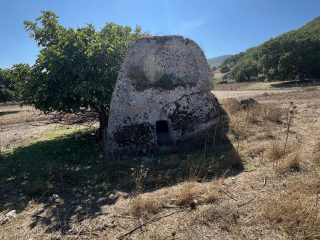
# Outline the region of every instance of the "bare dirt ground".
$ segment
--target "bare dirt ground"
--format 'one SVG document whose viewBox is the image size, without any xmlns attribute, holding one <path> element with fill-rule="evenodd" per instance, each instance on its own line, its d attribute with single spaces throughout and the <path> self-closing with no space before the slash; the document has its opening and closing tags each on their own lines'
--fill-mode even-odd
<svg viewBox="0 0 320 240">
<path fill-rule="evenodd" d="M 266 87 L 262 90 L 215 90 L 214 92 L 230 116 L 230 130 L 229 137 L 244 163 L 244 170 L 236 175 L 205 182 L 198 182 L 195 178 L 174 186 L 132 196 L 124 192 L 111 192 L 100 197 L 99 211 L 94 215 L 88 214 L 95 207 L 91 194 L 87 193 L 86 198 L 77 199 L 68 205 L 63 204 L 64 199 L 53 200 L 49 203 L 30 201 L 24 210 L 17 213 L 16 217 L 0 226 L 0 239 L 320 239 L 320 208 L 318 202 L 320 191 L 320 160 L 314 160 L 320 150 L 320 90 L 316 88 L 301 88 L 273 90 Z M 39 131 L 45 131 L 46 126 L 39 126 L 28 123 L 11 124 L 6 120 L 6 124 L 2 125 L 1 138 L 3 146 L 15 146 L 26 143 L 30 137 Z M 233 98 L 242 99 L 252 97 L 263 107 L 258 109 L 254 108 L 249 111 L 242 111 L 233 106 L 239 103 Z M 79 218 L 78 212 L 88 212 L 87 217 Z M 3 114 L 0 119 L 9 119 L 9 115 Z M 282 112 L 281 121 L 277 121 L 280 110 Z M 65 217 L 71 214 L 72 208 L 72 218 Z M 8 111 L 0 107 L 1 112 Z"/>
<path fill-rule="evenodd" d="M 5 149 L 7 149 L 16 146 L 20 146 L 26 144 L 31 141 L 35 141 L 41 132 L 53 124 L 50 120 L 52 119 L 52 115 L 44 115 L 40 112 L 33 108 L 28 106 L 24 106 L 22 107 L 16 104 L 10 105 L 0 105 L 0 146 Z"/>
</svg>

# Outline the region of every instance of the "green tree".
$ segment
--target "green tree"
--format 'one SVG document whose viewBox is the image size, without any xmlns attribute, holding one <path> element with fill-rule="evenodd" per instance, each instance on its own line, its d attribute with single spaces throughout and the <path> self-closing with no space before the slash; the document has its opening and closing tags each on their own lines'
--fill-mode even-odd
<svg viewBox="0 0 320 240">
<path fill-rule="evenodd" d="M 243 61 L 242 61 L 234 67 L 230 73 L 229 78 L 236 80 L 238 82 L 248 81 L 252 80 L 253 77 L 257 78 L 258 74 L 258 70 L 256 62 L 251 60 L 245 60 Z"/>
<path fill-rule="evenodd" d="M 6 102 L 13 101 L 14 99 L 14 84 L 11 79 L 9 75 L 9 69 L 0 69 L 0 102 Z"/>
<path fill-rule="evenodd" d="M 230 71 L 230 67 L 227 65 L 223 65 L 223 67 L 222 65 L 220 69 L 221 73 L 226 73 Z"/>
<path fill-rule="evenodd" d="M 43 11 L 41 16 L 34 21 L 24 21 L 25 28 L 41 49 L 32 70 L 30 80 L 25 86 L 24 102 L 33 105 L 46 113 L 54 111 L 66 113 L 84 113 L 89 112 L 94 113 L 100 124 L 99 133 L 107 126 L 108 116 L 111 97 L 120 67 L 124 57 L 128 49 L 136 39 L 146 35 L 140 27 L 132 28 L 111 23 L 105 25 L 101 31 L 97 31 L 91 24 L 76 29 L 63 27 L 58 21 L 58 16 L 54 13 L 50 11 Z"/>
<path fill-rule="evenodd" d="M 211 67 L 211 71 L 216 71 L 217 69 L 217 67 L 213 66 Z"/>
<path fill-rule="evenodd" d="M 312 78 L 320 76 L 319 63 L 320 65 L 320 39 L 318 39 L 308 36 L 301 37 L 300 34 L 296 34 L 296 32 L 291 32 L 293 33 L 283 35 L 279 38 L 271 40 L 265 43 L 260 50 L 260 56 L 259 63 L 264 74 L 270 79 L 274 79 L 289 80 L 297 77 L 301 80 L 305 80 L 305 78 Z"/>
<path fill-rule="evenodd" d="M 27 82 L 30 81 L 31 67 L 27 64 L 14 64 L 10 69 L 9 74 L 10 78 L 14 85 L 14 100 L 17 101 L 21 101 L 23 100 L 23 96 L 26 95 L 25 89 L 25 85 L 29 83 Z"/>
<path fill-rule="evenodd" d="M 16 64 L 9 68 L 0 70 L 0 102 L 17 101 L 21 101 L 23 90 L 24 92 L 24 85 L 26 81 L 28 81 L 30 74 L 31 69 L 29 65 L 27 64 Z"/>
</svg>

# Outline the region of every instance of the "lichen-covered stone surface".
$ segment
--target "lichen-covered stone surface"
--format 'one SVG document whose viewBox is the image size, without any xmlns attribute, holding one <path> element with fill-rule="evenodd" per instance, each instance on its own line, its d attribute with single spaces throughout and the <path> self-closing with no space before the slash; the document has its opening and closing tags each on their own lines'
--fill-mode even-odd
<svg viewBox="0 0 320 240">
<path fill-rule="evenodd" d="M 173 149 L 183 149 L 183 147 L 196 146 L 211 143 L 217 133 L 226 127 L 220 124 L 225 115 L 214 95 L 210 92 L 212 89 L 209 66 L 201 49 L 191 40 L 178 36 L 167 36 L 138 39 L 128 52 L 121 68 L 112 98 L 107 133 L 107 150 L 112 153 L 135 154 L 144 154 L 151 153 L 160 147 L 157 140 L 158 136 L 157 121 L 165 121 L 168 125 L 168 135 Z"/>
</svg>

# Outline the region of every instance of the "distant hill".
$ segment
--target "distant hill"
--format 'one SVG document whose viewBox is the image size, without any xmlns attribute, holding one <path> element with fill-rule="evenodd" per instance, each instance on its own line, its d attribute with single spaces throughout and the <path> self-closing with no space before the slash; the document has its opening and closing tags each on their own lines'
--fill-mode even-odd
<svg viewBox="0 0 320 240">
<path fill-rule="evenodd" d="M 230 79 L 238 81 L 249 81 L 255 79 L 265 78 L 269 80 L 277 79 L 278 80 L 291 80 L 297 78 L 301 80 L 308 79 L 320 79 L 320 17 L 318 17 L 303 26 L 295 30 L 287 32 L 269 40 L 258 46 L 248 49 L 244 52 L 231 56 L 224 61 L 220 68 L 229 73 L 224 76 L 225 79 Z"/>
<path fill-rule="evenodd" d="M 233 55 L 221 55 L 223 56 L 219 56 L 207 59 L 208 62 L 211 67 L 220 67 L 224 61 L 230 57 L 231 56 Z"/>
</svg>

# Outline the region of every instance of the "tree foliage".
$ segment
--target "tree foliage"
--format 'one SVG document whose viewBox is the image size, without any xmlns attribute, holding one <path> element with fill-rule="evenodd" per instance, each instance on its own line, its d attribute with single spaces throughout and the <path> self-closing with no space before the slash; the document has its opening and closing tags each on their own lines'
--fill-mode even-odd
<svg viewBox="0 0 320 240">
<path fill-rule="evenodd" d="M 247 50 L 239 54 L 232 56 L 223 63 L 223 67 L 226 66 L 230 67 L 230 71 L 227 77 L 238 81 L 247 81 L 252 79 L 258 77 L 258 74 L 262 74 L 270 80 L 276 79 L 281 80 L 289 80 L 297 78 L 303 80 L 306 78 L 320 78 L 320 16 L 304 26 L 296 30 L 288 32 L 266 42 L 259 46 Z"/>
<path fill-rule="evenodd" d="M 10 68 L 4 69 L 0 69 L 0 102 L 19 101 L 21 101 L 23 93 L 24 93 L 24 86 L 26 82 L 27 82 L 30 75 L 31 69 L 29 65 L 27 64 L 15 64 Z"/>
<path fill-rule="evenodd" d="M 12 80 L 10 79 L 9 74 L 9 70 L 7 69 L 0 69 L 0 102 L 6 102 L 13 101 L 14 99 L 14 84 Z"/>
<path fill-rule="evenodd" d="M 56 14 L 50 11 L 43 11 L 41 16 L 34 21 L 24 21 L 25 28 L 41 49 L 31 73 L 31 80 L 25 86 L 24 102 L 33 105 L 46 113 L 54 111 L 69 113 L 76 113 L 88 111 L 95 112 L 100 123 L 100 128 L 106 127 L 108 116 L 111 97 L 119 69 L 128 49 L 136 39 L 145 35 L 139 26 L 134 29 L 127 26 L 122 26 L 112 23 L 107 24 L 98 32 L 93 25 L 89 24 L 83 27 L 75 29 L 62 26 L 59 22 Z"/>
</svg>

